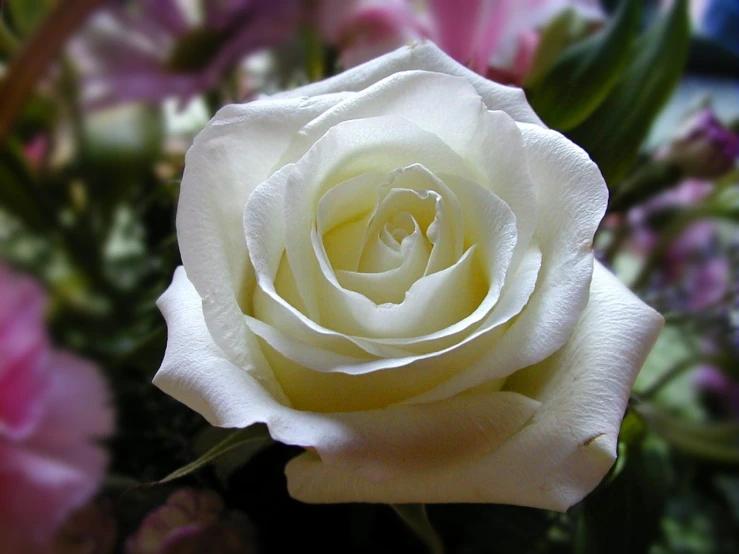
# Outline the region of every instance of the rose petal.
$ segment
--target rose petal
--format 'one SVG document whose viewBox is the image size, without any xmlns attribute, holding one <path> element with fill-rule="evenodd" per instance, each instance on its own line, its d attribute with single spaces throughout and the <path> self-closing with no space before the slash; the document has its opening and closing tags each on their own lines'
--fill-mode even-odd
<svg viewBox="0 0 739 554">
<path fill-rule="evenodd" d="M 517 266 L 531 242 L 537 222 L 538 208 L 536 187 L 530 172 L 523 136 L 515 121 L 503 111 L 489 111 L 481 114 L 477 132 L 469 136 L 467 144 L 462 151 L 483 174 L 480 184 L 488 187 L 491 191 L 508 205 L 516 216 L 517 242 L 511 263 L 513 269 Z"/>
<path fill-rule="evenodd" d="M 299 456 L 288 464 L 286 471 L 291 495 L 306 502 L 490 502 L 530 506 L 563 511 L 580 500 L 597 485 L 615 460 L 618 432 L 632 384 L 663 323 L 662 317 L 638 299 L 600 264 L 596 264 L 591 288 L 590 301 L 570 340 L 564 348 L 540 364 L 517 373 L 506 383 L 506 388 L 526 395 L 542 403 L 529 423 L 489 455 L 452 461 L 434 466 L 404 471 L 380 481 L 370 479 L 357 467 L 324 462 L 311 452 Z"/>
<path fill-rule="evenodd" d="M 318 304 L 318 291 L 321 290 L 321 270 L 312 251 L 311 236 L 317 203 L 325 192 L 338 183 L 366 172 L 387 172 L 419 162 L 431 171 L 444 170 L 472 179 L 474 174 L 461 158 L 436 136 L 397 116 L 385 116 L 373 118 L 345 121 L 334 126 L 297 162 L 288 179 L 285 202 L 285 245 L 289 262 L 298 279 L 297 286 L 309 316 L 319 324 L 326 315 L 320 310 L 331 311 L 328 306 Z"/>
<path fill-rule="evenodd" d="M 182 269 L 178 269 L 172 285 L 159 301 L 167 320 L 171 337 L 178 348 L 168 348 L 162 367 L 155 377 L 155 385 L 204 415 L 212 424 L 231 427 L 244 427 L 257 422 L 266 422 L 274 438 L 286 443 L 315 448 L 328 463 L 336 465 L 337 470 L 348 467 L 372 479 L 386 478 L 399 472 L 413 472 L 450 464 L 450 458 L 470 460 L 493 451 L 526 423 L 539 406 L 539 402 L 514 392 L 494 392 L 461 397 L 434 404 L 392 407 L 367 413 L 339 413 L 323 414 L 294 410 L 279 404 L 250 374 L 228 361 L 210 338 L 203 320 L 199 297 Z"/>
<path fill-rule="evenodd" d="M 487 109 L 481 97 L 469 82 L 461 78 L 435 72 L 412 70 L 393 74 L 350 96 L 304 126 L 281 159 L 283 163 L 294 162 L 307 152 L 317 140 L 339 123 L 349 120 L 393 116 L 402 117 L 422 129 L 437 136 L 455 152 L 462 153 L 479 126 L 479 119 Z M 439 110 L 439 105 L 444 105 L 444 110 Z M 449 102 L 449 98 L 454 98 L 454 102 Z"/>
<path fill-rule="evenodd" d="M 524 92 L 520 89 L 501 85 L 484 78 L 454 61 L 430 41 L 422 41 L 410 47 L 402 47 L 384 56 L 343 72 L 329 79 L 277 94 L 272 98 L 292 98 L 344 91 L 360 91 L 397 72 L 409 70 L 422 70 L 442 73 L 463 78 L 471 84 L 480 95 L 488 109 L 505 111 L 517 121 L 543 125 L 526 100 Z"/>
<path fill-rule="evenodd" d="M 377 189 L 389 179 L 387 174 L 368 172 L 338 184 L 323 195 L 318 203 L 316 213 L 316 229 L 321 237 L 326 255 L 334 271 L 357 271 L 362 253 L 362 249 L 358 247 L 365 239 L 370 218 L 378 200 Z M 397 266 L 401 261 L 398 253 Z"/>
<path fill-rule="evenodd" d="M 540 245 L 543 257 L 542 268 L 534 291 L 525 308 L 496 346 L 484 354 L 477 363 L 423 397 L 424 402 L 447 397 L 481 384 L 491 378 L 503 377 L 518 369 L 537 363 L 552 354 L 566 343 L 587 302 L 593 262 L 592 249 L 593 236 L 604 214 L 607 202 L 607 188 L 599 170 L 585 152 L 557 132 L 532 125 L 521 124 L 521 129 L 525 142 L 530 172 L 536 186 L 538 222 L 533 239 Z"/>
<path fill-rule="evenodd" d="M 240 290 L 253 282 L 243 235 L 232 230 L 241 228 L 245 203 L 256 186 L 270 176 L 280 156 L 300 127 L 346 96 L 345 93 L 308 99 L 260 100 L 241 105 L 231 105 L 221 109 L 205 129 L 199 134 L 187 155 L 177 214 L 177 235 L 183 262 L 204 303 L 206 316 L 217 342 L 237 360 L 246 361 L 249 356 L 244 347 L 245 328 L 238 303 Z"/>
<path fill-rule="evenodd" d="M 422 277 L 429 260 L 430 249 L 417 223 L 413 221 L 415 228 L 412 234 L 404 238 L 396 251 L 386 247 L 383 251 L 389 253 L 385 256 L 378 256 L 382 259 L 388 259 L 392 257 L 395 267 L 384 269 L 388 264 L 383 263 L 383 271 L 368 273 L 349 271 L 336 271 L 336 277 L 342 288 L 362 294 L 376 304 L 391 303 L 400 304 L 410 288 L 418 279 Z M 377 265 L 379 261 L 374 261 L 373 265 Z"/>
<path fill-rule="evenodd" d="M 245 215 L 246 235 L 250 245 L 250 253 L 260 281 L 259 290 L 267 294 L 255 294 L 255 316 L 303 342 L 343 355 L 358 357 L 357 353 L 337 346 L 337 342 L 351 341 L 359 345 L 357 337 L 345 337 L 341 334 L 333 333 L 307 318 L 277 296 L 271 282 L 281 258 L 282 226 L 279 222 L 280 202 L 287 196 L 274 178 L 257 189 L 249 202 Z M 490 274 L 492 295 L 487 311 L 493 306 L 502 282 L 512 247 L 505 245 L 511 242 L 512 217 L 506 216 L 507 207 L 489 203 L 496 199 L 484 188 L 460 181 L 457 186 L 465 201 L 465 207 L 469 213 L 469 220 L 475 222 L 472 238 L 485 245 L 486 252 L 490 248 L 489 263 L 496 265 Z M 428 357 L 409 357 L 395 353 L 393 359 L 358 365 L 342 370 L 360 373 L 390 367 L 399 367 Z M 341 311 L 340 297 L 326 303 L 337 313 Z M 366 311 L 362 317 L 355 316 L 350 319 L 358 324 L 369 324 Z M 454 332 L 464 325 L 464 316 L 454 321 Z M 450 365 L 443 358 L 434 362 L 440 367 Z M 344 320 L 340 328 L 347 333 L 351 333 Z M 530 291 L 527 285 L 531 280 L 524 280 L 519 284 Z M 314 362 L 306 363 L 309 368 L 315 366 Z M 261 336 L 265 337 L 264 330 L 260 330 Z M 502 323 L 498 318 L 490 320 Z M 386 328 L 382 336 L 388 336 Z M 405 331 L 408 326 L 403 319 Z M 429 298 L 425 294 L 418 298 Z M 428 362 L 422 365 L 428 369 Z M 295 217 L 286 220 L 296 221 Z M 459 300 L 454 294 L 450 297 Z"/>
</svg>

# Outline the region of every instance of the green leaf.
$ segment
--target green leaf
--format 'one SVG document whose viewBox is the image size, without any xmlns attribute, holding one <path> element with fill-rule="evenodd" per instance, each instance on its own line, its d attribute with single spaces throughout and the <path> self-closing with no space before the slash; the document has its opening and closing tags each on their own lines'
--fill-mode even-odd
<svg viewBox="0 0 739 554">
<path fill-rule="evenodd" d="M 603 101 L 621 76 L 632 56 L 631 46 L 636 35 L 640 18 L 640 0 L 625 0 L 607 27 L 588 39 L 573 45 L 564 52 L 545 75 L 539 84 L 530 90 L 527 95 L 530 103 L 546 124 L 561 131 L 570 130 L 585 120 Z"/>
<path fill-rule="evenodd" d="M 660 534 L 660 522 L 665 509 L 670 482 L 670 470 L 663 452 L 645 445 L 628 448 L 623 469 L 611 484 L 593 493 L 577 508 L 580 512 L 575 547 L 575 554 L 624 554 L 646 554 Z"/>
<path fill-rule="evenodd" d="M 36 231 L 44 231 L 49 227 L 51 222 L 46 218 L 36 199 L 34 192 L 35 184 L 18 146 L 14 143 L 10 143 L 0 150 L 0 208 L 22 221 L 30 229 Z"/>
<path fill-rule="evenodd" d="M 164 138 L 164 116 L 158 107 L 134 104 L 129 104 L 109 108 L 88 114 L 83 123 L 83 131 L 85 162 L 94 170 L 102 170 L 110 180 L 110 168 L 114 167 L 116 171 L 125 173 L 135 171 L 141 167 L 149 167 L 160 155 Z"/>
<path fill-rule="evenodd" d="M 16 27 L 24 34 L 29 34 L 41 20 L 54 3 L 54 0 L 9 0 L 9 7 Z"/>
<path fill-rule="evenodd" d="M 570 7 L 561 11 L 542 31 L 531 66 L 524 78 L 523 85 L 525 89 L 532 89 L 536 87 L 565 50 L 577 41 L 584 39 L 587 35 L 589 23 L 586 19 L 580 16 L 574 8 Z"/>
<path fill-rule="evenodd" d="M 198 459 L 182 467 L 168 475 L 154 484 L 163 484 L 180 478 L 188 475 L 198 470 L 229 452 L 248 443 L 260 442 L 271 440 L 265 425 L 255 425 L 245 429 L 237 430 L 225 439 L 199 457 Z"/>
<path fill-rule="evenodd" d="M 634 48 L 634 56 L 622 76 L 602 103 L 587 119 L 568 133 L 569 137 L 585 149 L 598 164 L 607 182 L 611 185 L 623 178 L 636 159 L 640 148 L 657 116 L 677 85 L 686 61 L 690 35 L 689 17 L 686 0 L 677 0 L 669 13 L 638 39 Z"/>
<path fill-rule="evenodd" d="M 222 454 L 218 459 L 212 462 L 214 471 L 217 477 L 226 485 L 231 474 L 244 466 L 257 454 L 272 444 L 271 440 L 245 442 Z M 197 455 L 208 451 L 234 431 L 233 430 L 214 427 L 208 427 L 197 435 L 193 441 L 193 450 Z"/>
<path fill-rule="evenodd" d="M 428 547 L 432 554 L 443 554 L 444 548 L 441 539 L 434 528 L 429 521 L 424 504 L 395 504 L 391 506 L 399 516 L 408 526 Z"/>
<path fill-rule="evenodd" d="M 4 19 L 2 17 L 2 13 L 0 10 L 0 56 L 6 56 L 10 57 L 18 49 L 20 42 L 8 26 Z"/>
<path fill-rule="evenodd" d="M 649 404 L 642 404 L 637 408 L 639 412 L 653 429 L 675 448 L 695 457 L 715 462 L 739 465 L 739 423 L 733 422 L 693 422 L 674 417 Z"/>
</svg>

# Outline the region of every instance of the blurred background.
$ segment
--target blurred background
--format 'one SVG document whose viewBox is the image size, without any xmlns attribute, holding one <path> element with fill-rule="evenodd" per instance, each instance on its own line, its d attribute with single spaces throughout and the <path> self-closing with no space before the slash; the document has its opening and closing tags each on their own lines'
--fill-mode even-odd
<svg viewBox="0 0 739 554">
<path fill-rule="evenodd" d="M 668 323 L 635 386 L 622 430 L 619 461 L 595 493 L 565 514 L 507 506 L 428 506 L 429 518 L 451 553 L 739 553 L 739 192 L 739 0 L 0 0 L 0 553 L 150 554 L 283 552 L 306 547 L 345 552 L 425 552 L 424 544 L 385 505 L 307 506 L 288 498 L 282 468 L 298 450 L 264 441 L 241 446 L 180 480 L 149 486 L 229 437 L 150 385 L 166 346 L 166 327 L 154 303 L 180 263 L 173 223 L 185 153 L 193 138 L 220 107 L 322 79 L 415 40 L 432 39 L 453 58 L 490 79 L 521 87 L 543 120 L 586 149 L 603 170 L 612 198 L 596 239 L 597 256 L 648 303 L 664 314 Z"/>
</svg>

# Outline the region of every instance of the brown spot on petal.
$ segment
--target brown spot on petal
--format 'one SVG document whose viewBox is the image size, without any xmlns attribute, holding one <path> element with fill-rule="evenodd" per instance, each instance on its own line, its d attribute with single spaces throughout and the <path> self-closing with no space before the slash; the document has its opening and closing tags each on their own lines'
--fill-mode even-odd
<svg viewBox="0 0 739 554">
<path fill-rule="evenodd" d="M 601 437 L 606 435 L 606 433 L 599 433 L 585 440 L 581 445 L 581 446 L 586 447 L 590 446 L 592 443 Z"/>
</svg>

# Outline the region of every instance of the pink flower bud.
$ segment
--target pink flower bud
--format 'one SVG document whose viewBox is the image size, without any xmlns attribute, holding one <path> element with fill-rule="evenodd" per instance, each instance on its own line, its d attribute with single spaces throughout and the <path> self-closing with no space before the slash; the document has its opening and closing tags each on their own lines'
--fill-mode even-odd
<svg viewBox="0 0 739 554">
<path fill-rule="evenodd" d="M 127 542 L 126 554 L 196 554 L 202 552 L 208 552 L 212 554 L 244 554 L 255 551 L 251 534 L 251 525 L 244 515 L 237 513 L 225 513 L 223 502 L 217 494 L 211 491 L 184 488 L 172 494 L 165 505 L 158 508 L 146 517 L 139 529 Z"/>
<path fill-rule="evenodd" d="M 660 157 L 677 165 L 683 172 L 686 177 L 707 178 L 717 178 L 730 171 L 739 155 L 739 135 L 726 128 L 716 117 L 712 109 L 706 107 L 689 119 L 677 138 L 660 153 Z"/>
</svg>

